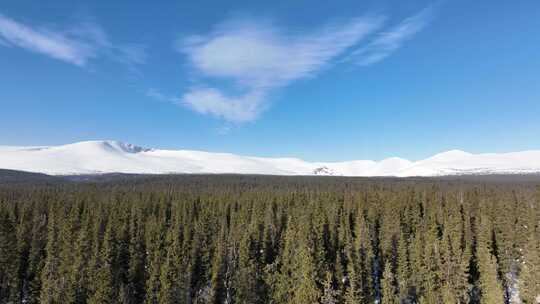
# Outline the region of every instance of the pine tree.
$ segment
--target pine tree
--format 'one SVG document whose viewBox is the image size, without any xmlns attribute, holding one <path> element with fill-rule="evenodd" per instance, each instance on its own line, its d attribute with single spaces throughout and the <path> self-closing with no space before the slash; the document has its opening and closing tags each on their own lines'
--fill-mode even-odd
<svg viewBox="0 0 540 304">
<path fill-rule="evenodd" d="M 256 266 L 253 260 L 252 237 L 245 235 L 240 239 L 238 253 L 238 269 L 235 274 L 235 279 L 236 295 L 240 303 L 257 303 L 258 299 L 256 284 L 257 284 L 257 271 Z M 219 261 L 220 265 L 223 262 Z"/>
<path fill-rule="evenodd" d="M 426 269 L 424 281 L 423 283 L 425 299 L 430 303 L 438 303 L 441 298 L 442 277 L 440 253 L 440 242 L 438 236 L 438 228 L 435 219 L 431 219 L 430 227 L 426 234 L 426 254 L 424 257 Z"/>
<path fill-rule="evenodd" d="M 0 301 L 4 300 L 7 303 L 18 301 L 19 296 L 18 291 L 18 281 L 17 277 L 19 269 L 18 268 L 19 253 L 17 251 L 17 243 L 15 226 L 7 211 L 3 209 L 0 209 Z"/>
<path fill-rule="evenodd" d="M 396 291 L 395 282 L 395 278 L 394 274 L 392 270 L 392 265 L 390 261 L 387 261 L 385 264 L 383 275 L 381 282 L 381 286 L 382 298 L 381 304 L 398 304 L 399 302 L 398 296 Z"/>
<path fill-rule="evenodd" d="M 467 303 L 469 290 L 468 275 L 468 263 L 470 259 L 467 243 L 463 241 L 464 234 L 463 230 L 462 219 L 456 212 L 458 206 L 454 205 L 450 205 L 446 211 L 444 222 L 444 229 L 442 233 L 442 238 L 440 244 L 441 268 L 442 282 L 441 291 L 443 303 Z"/>
<path fill-rule="evenodd" d="M 117 299 L 117 292 L 115 289 L 114 275 L 115 265 L 114 257 L 116 256 L 116 244 L 115 233 L 113 229 L 113 224 L 110 219 L 107 224 L 99 256 L 99 261 L 96 275 L 95 287 L 94 293 L 89 296 L 88 303 L 93 304 L 97 304 L 101 303 L 105 304 L 110 303 L 115 303 Z"/>
<path fill-rule="evenodd" d="M 369 302 L 373 302 L 373 277 L 372 279 L 374 259 L 371 238 L 369 227 L 366 221 L 362 210 L 359 211 L 356 217 L 355 232 L 354 249 L 357 258 L 356 265 L 356 285 L 359 292 L 361 301 Z"/>
<path fill-rule="evenodd" d="M 291 303 L 294 304 L 308 304 L 315 303 L 319 302 L 320 292 L 317 285 L 316 278 L 317 273 L 316 272 L 315 262 L 311 256 L 309 248 L 303 245 L 298 254 L 298 263 L 300 263 L 298 270 L 299 280 L 297 282 Z"/>
<path fill-rule="evenodd" d="M 33 219 L 29 254 L 28 259 L 28 264 L 26 276 L 27 281 L 26 282 L 24 292 L 24 300 L 29 304 L 34 304 L 39 302 L 42 282 L 41 279 L 41 273 L 44 265 L 45 255 L 45 248 L 47 241 L 47 221 L 45 215 L 39 214 Z"/>
<path fill-rule="evenodd" d="M 340 294 L 339 291 L 334 288 L 333 276 L 332 276 L 331 272 L 327 272 L 326 274 L 326 278 L 323 284 L 323 293 L 321 299 L 321 304 L 338 304 L 339 302 L 339 298 Z"/>
<path fill-rule="evenodd" d="M 481 248 L 479 252 L 480 284 L 482 292 L 482 296 L 481 301 L 482 304 L 489 304 L 504 303 L 504 295 L 502 285 L 497 276 L 497 266 L 496 261 L 494 256 L 489 253 L 487 249 Z"/>
<path fill-rule="evenodd" d="M 345 292 L 344 299 L 345 303 L 348 304 L 358 303 L 362 301 L 361 279 L 359 276 L 358 264 L 358 260 L 355 253 L 348 244 L 345 249 L 347 257 L 347 275 L 348 285 Z"/>
<path fill-rule="evenodd" d="M 148 228 L 146 231 L 146 242 L 147 258 L 145 267 L 146 269 L 146 283 L 145 298 L 144 302 L 147 304 L 159 304 L 158 297 L 161 287 L 160 283 L 161 269 L 161 265 L 163 261 L 164 252 L 163 251 L 163 237 L 166 228 L 156 217 L 152 217 L 147 223 Z"/>
<path fill-rule="evenodd" d="M 61 301 L 60 290 L 61 292 L 59 281 L 60 257 L 59 259 L 58 229 L 55 216 L 51 208 L 49 212 L 46 252 L 46 256 L 43 269 L 41 275 L 41 282 L 40 303 L 58 303 Z"/>
<path fill-rule="evenodd" d="M 59 218 L 58 222 L 59 228 L 58 242 L 60 263 L 59 266 L 60 288 L 59 292 L 61 298 L 68 302 L 75 302 L 75 292 L 78 281 L 72 280 L 73 262 L 76 258 L 74 253 L 73 246 L 76 243 L 77 237 L 76 231 L 78 230 L 80 225 L 79 220 L 79 206 L 76 202 L 71 204 L 63 206 L 62 214 Z"/>
<path fill-rule="evenodd" d="M 289 216 L 283 238 L 284 245 L 278 260 L 274 265 L 270 265 L 266 268 L 267 276 L 266 282 L 272 289 L 272 300 L 276 303 L 281 304 L 285 304 L 292 298 L 293 292 L 293 287 L 295 283 L 295 279 L 294 275 L 299 271 L 296 264 L 292 263 L 297 254 L 298 245 L 297 242 L 297 231 L 295 225 L 295 220 L 290 216 Z"/>
<path fill-rule="evenodd" d="M 158 294 L 158 303 L 183 303 L 184 299 L 182 289 L 182 282 L 183 274 L 180 269 L 182 261 L 181 258 L 181 250 L 177 234 L 178 230 L 172 228 L 168 230 L 166 238 L 166 245 L 165 247 L 167 251 L 164 262 L 161 268 L 160 281 L 160 290 Z"/>
<path fill-rule="evenodd" d="M 519 291 L 525 304 L 535 304 L 540 303 L 540 240 L 539 236 L 540 232 L 540 226 L 535 229 L 534 223 L 530 223 L 530 230 L 527 243 L 524 249 L 522 269 L 519 278 L 520 288 Z"/>
<path fill-rule="evenodd" d="M 224 226 L 222 229 L 220 236 L 217 241 L 216 247 L 213 258 L 211 272 L 211 302 L 217 304 L 221 303 L 221 300 L 225 298 L 225 274 L 226 254 L 226 250 Z"/>
<path fill-rule="evenodd" d="M 397 282 L 399 294 L 399 299 L 404 302 L 409 296 L 411 281 L 411 269 L 410 267 L 408 243 L 406 235 L 402 231 L 398 244 L 397 270 Z"/>
<path fill-rule="evenodd" d="M 141 210 L 133 206 L 131 210 L 129 221 L 129 234 L 128 253 L 129 257 L 127 277 L 127 285 L 125 295 L 129 300 L 130 302 L 137 303 L 141 303 L 145 296 L 145 289 L 146 275 L 145 271 L 146 259 L 146 249 L 144 243 L 144 228 L 142 220 Z"/>
<path fill-rule="evenodd" d="M 487 219 L 482 219 L 480 229 L 480 234 L 478 246 L 478 262 L 480 274 L 481 300 L 481 304 L 491 304 L 504 303 L 504 294 L 501 282 L 498 277 L 497 264 L 495 256 L 492 255 L 491 250 L 491 245 L 488 237 L 491 235 L 491 229 Z"/>
<path fill-rule="evenodd" d="M 17 262 L 17 278 L 16 297 L 12 300 L 15 302 L 27 302 L 29 299 L 28 295 L 29 291 L 30 271 L 30 257 L 32 234 L 32 224 L 33 210 L 27 206 L 23 206 L 16 216 L 18 224 L 16 227 L 17 251 L 17 259 L 13 260 Z"/>
<path fill-rule="evenodd" d="M 428 276 L 428 270 L 425 261 L 426 252 L 425 251 L 424 233 L 418 228 L 413 239 L 412 239 L 410 248 L 411 280 L 412 292 L 414 297 L 418 302 L 424 293 L 426 276 Z"/>
<path fill-rule="evenodd" d="M 77 303 L 85 303 L 88 296 L 88 290 L 89 280 L 87 276 L 89 271 L 88 266 L 90 258 L 91 246 L 89 233 L 91 228 L 90 221 L 90 217 L 88 216 L 85 221 L 85 225 L 83 225 L 78 233 L 77 239 L 72 249 L 73 251 L 73 261 L 70 263 L 71 267 L 68 281 L 69 280 L 71 288 L 68 292 L 68 298 L 70 302 Z"/>
</svg>

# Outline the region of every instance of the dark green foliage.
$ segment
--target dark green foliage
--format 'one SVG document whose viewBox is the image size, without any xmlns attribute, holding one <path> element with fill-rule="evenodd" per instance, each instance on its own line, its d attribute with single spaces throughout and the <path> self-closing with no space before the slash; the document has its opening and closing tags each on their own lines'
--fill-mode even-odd
<svg viewBox="0 0 540 304">
<path fill-rule="evenodd" d="M 382 179 L 195 175 L 151 178 L 143 176 L 126 180 L 110 180 L 74 183 L 15 183 L 0 185 L 0 303 L 119 303 L 246 304 L 269 303 L 277 304 L 398 303 L 505 303 L 516 286 L 524 303 L 535 303 L 540 295 L 540 194 L 533 182 L 503 183 L 496 181 L 407 179 L 401 180 Z"/>
<path fill-rule="evenodd" d="M 0 211 L 0 302 L 16 302 L 19 298 L 18 289 L 20 283 L 18 277 L 19 268 L 18 267 L 19 254 L 17 249 L 16 228 L 14 220 L 5 208 Z"/>
<path fill-rule="evenodd" d="M 390 261 L 388 261 L 385 266 L 381 283 L 382 299 L 381 304 L 395 304 L 399 303 L 399 297 L 397 296 L 395 282 L 395 277 L 392 270 L 392 265 Z"/>
</svg>

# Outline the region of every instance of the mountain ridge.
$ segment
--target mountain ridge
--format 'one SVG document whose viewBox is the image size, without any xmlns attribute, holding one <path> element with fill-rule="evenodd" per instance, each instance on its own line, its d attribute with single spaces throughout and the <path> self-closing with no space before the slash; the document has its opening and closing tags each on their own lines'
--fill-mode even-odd
<svg viewBox="0 0 540 304">
<path fill-rule="evenodd" d="M 335 162 L 309 162 L 295 157 L 282 157 L 276 158 L 245 156 L 228 153 L 220 153 L 190 150 L 177 150 L 153 149 L 113 140 L 99 140 L 97 141 L 86 141 L 57 146 L 42 146 L 28 147 L 0 146 L 0 168 L 55 175 L 72 175 L 118 173 L 151 174 L 189 173 L 219 173 L 290 175 L 329 175 L 352 176 L 393 176 L 397 177 L 492 174 L 523 174 L 540 173 L 540 150 L 503 153 L 491 153 L 473 154 L 459 150 L 452 150 L 436 154 L 423 160 L 413 161 L 397 157 L 392 157 L 377 161 L 371 160 L 358 160 Z"/>
</svg>

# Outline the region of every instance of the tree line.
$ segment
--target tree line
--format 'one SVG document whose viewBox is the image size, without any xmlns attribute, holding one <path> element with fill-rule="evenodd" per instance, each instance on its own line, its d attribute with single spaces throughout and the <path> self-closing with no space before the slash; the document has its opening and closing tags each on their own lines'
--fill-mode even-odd
<svg viewBox="0 0 540 304">
<path fill-rule="evenodd" d="M 180 176 L 147 178 L 99 182 L 0 185 L 0 303 L 266 303 L 285 304 L 384 303 L 494 303 L 540 303 L 540 191 L 535 183 L 422 180 L 241 176 Z"/>
</svg>

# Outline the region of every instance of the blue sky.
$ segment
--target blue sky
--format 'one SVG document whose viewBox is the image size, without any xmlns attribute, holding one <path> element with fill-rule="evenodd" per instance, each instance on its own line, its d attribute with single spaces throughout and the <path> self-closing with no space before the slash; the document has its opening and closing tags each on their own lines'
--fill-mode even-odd
<svg viewBox="0 0 540 304">
<path fill-rule="evenodd" d="M 160 1 L 159 5 L 145 1 L 4 0 L 0 5 L 0 145 L 54 145 L 94 139 L 115 139 L 149 147 L 204 150 L 263 156 L 294 156 L 309 160 L 379 159 L 394 156 L 417 160 L 445 150 L 459 149 L 475 153 L 540 149 L 540 14 L 540 3 L 536 1 L 328 1 L 314 5 L 314 1 Z"/>
</svg>

